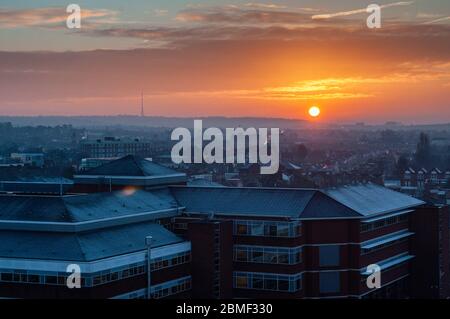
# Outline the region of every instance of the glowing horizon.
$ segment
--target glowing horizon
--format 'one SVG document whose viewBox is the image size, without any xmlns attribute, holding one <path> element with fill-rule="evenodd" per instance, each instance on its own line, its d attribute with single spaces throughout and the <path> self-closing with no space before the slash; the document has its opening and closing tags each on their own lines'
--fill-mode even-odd
<svg viewBox="0 0 450 319">
<path fill-rule="evenodd" d="M 363 10 L 370 1 L 361 1 L 356 7 L 353 1 L 324 1 L 319 4 L 313 0 L 297 1 L 248 3 L 244 1 L 196 3 L 179 0 L 168 4 L 164 1 L 137 1 L 126 8 L 118 0 L 79 1 L 83 11 L 83 26 L 78 32 L 64 28 L 66 13 L 63 1 L 39 1 L 40 6 L 7 0 L 0 7 L 0 115 L 99 115 L 140 114 L 140 94 L 143 89 L 147 115 L 182 117 L 226 116 L 231 117 L 267 117 L 305 119 L 312 104 L 327 110 L 316 120 L 323 122 L 353 122 L 382 123 L 388 121 L 411 123 L 450 122 L 450 3 L 441 0 L 396 2 L 380 1 L 383 11 L 383 28 L 371 31 L 365 25 L 366 15 Z"/>
</svg>

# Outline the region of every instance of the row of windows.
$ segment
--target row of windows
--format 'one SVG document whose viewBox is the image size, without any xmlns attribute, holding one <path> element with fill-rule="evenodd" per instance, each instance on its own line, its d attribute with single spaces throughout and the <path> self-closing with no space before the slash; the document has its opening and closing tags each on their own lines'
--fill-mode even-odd
<svg viewBox="0 0 450 319">
<path fill-rule="evenodd" d="M 123 267 L 92 274 L 82 275 L 81 283 L 83 287 L 89 287 L 96 286 L 119 280 L 128 278 L 144 274 L 147 272 L 147 267 L 146 262 L 141 262 Z M 12 282 L 29 283 L 53 285 L 66 285 L 67 278 L 71 273 L 61 272 L 57 273 L 18 271 L 0 271 L 0 282 Z M 181 253 L 154 259 L 151 264 L 152 271 L 172 267 L 190 262 L 191 256 L 190 252 Z"/>
<path fill-rule="evenodd" d="M 393 225 L 395 224 L 407 222 L 409 220 L 409 216 L 406 214 L 402 214 L 404 215 L 395 216 L 384 219 L 379 220 L 371 223 L 361 223 L 361 232 L 367 232 L 373 230 L 379 229 L 384 227 Z"/>
<path fill-rule="evenodd" d="M 378 251 L 387 247 L 389 247 L 398 244 L 403 243 L 408 241 L 408 238 L 404 238 L 380 245 L 369 249 L 362 249 L 361 251 L 361 255 L 363 255 L 368 254 L 373 252 Z"/>
<path fill-rule="evenodd" d="M 258 221 L 254 221 L 236 220 L 234 223 L 234 235 L 250 236 L 273 237 L 285 237 L 292 238 L 301 236 L 301 222 L 278 222 Z"/>
<path fill-rule="evenodd" d="M 174 255 L 173 255 L 166 257 L 162 257 L 154 259 L 152 259 L 151 268 L 152 272 L 153 271 L 174 266 L 183 264 L 188 263 L 191 261 L 191 253 L 189 252 L 184 252 Z"/>
<path fill-rule="evenodd" d="M 151 298 L 160 299 L 169 296 L 174 295 L 190 290 L 192 285 L 192 281 L 190 276 L 188 276 L 158 285 L 152 286 L 151 291 Z M 147 299 L 147 289 L 141 289 L 136 291 L 131 292 L 114 297 L 113 299 Z"/>
<path fill-rule="evenodd" d="M 295 292 L 302 289 L 302 274 L 294 275 L 288 275 L 268 274 L 244 272 L 236 272 L 233 276 L 234 288 L 241 289 L 248 289 L 263 290 L 287 292 Z M 340 272 L 321 272 L 319 275 L 319 285 L 320 293 L 324 294 L 339 293 L 341 288 Z"/>
<path fill-rule="evenodd" d="M 270 264 L 297 264 L 301 263 L 302 249 L 301 247 L 291 248 L 263 247 L 253 246 L 234 246 L 234 261 L 241 262 L 259 263 Z"/>
<path fill-rule="evenodd" d="M 160 285 L 152 286 L 151 291 L 151 295 L 153 299 L 160 299 L 169 296 L 174 295 L 190 290 L 192 285 L 192 280 L 190 276 L 168 282 Z"/>
<path fill-rule="evenodd" d="M 267 274 L 260 273 L 240 272 L 235 272 L 233 275 L 233 282 L 234 288 L 241 289 L 270 290 L 269 291 L 295 292 L 302 289 L 301 284 L 301 274 L 297 275 L 289 275 Z"/>
</svg>

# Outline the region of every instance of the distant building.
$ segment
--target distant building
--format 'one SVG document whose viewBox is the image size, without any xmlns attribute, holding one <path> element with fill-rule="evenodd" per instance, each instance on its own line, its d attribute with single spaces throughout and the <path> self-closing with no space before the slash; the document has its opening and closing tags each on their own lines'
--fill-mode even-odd
<svg viewBox="0 0 450 319">
<path fill-rule="evenodd" d="M 80 172 L 74 176 L 76 192 L 106 192 L 114 190 L 121 189 L 126 186 L 132 186 L 140 189 L 144 189 L 155 186 L 162 185 L 173 185 L 186 184 L 187 180 L 186 174 L 178 172 L 174 170 L 142 158 L 129 155 L 122 158 L 89 170 Z"/>
<path fill-rule="evenodd" d="M 120 159 L 118 157 L 115 157 L 111 158 L 83 158 L 81 161 L 79 169 L 82 171 L 88 170 L 102 165 L 118 159 Z"/>
<path fill-rule="evenodd" d="M 87 156 L 93 158 L 106 158 L 121 157 L 129 155 L 133 155 L 148 156 L 151 154 L 153 147 L 152 143 L 147 141 L 142 141 L 138 139 L 121 139 L 113 137 L 106 137 L 97 139 L 93 140 L 87 139 L 81 141 L 80 145 L 82 153 Z"/>
<path fill-rule="evenodd" d="M 449 224 L 447 207 L 430 208 L 418 199 L 371 184 L 322 189 L 239 188 L 229 187 L 186 187 L 186 176 L 154 163 L 128 156 L 76 176 L 74 191 L 84 194 L 59 196 L 0 195 L 0 298 L 148 298 L 228 298 L 446 298 L 448 294 L 448 240 Z M 81 289 L 68 289 L 66 266 L 77 263 L 81 268 Z M 381 269 L 381 289 L 367 288 L 368 266 L 376 263 Z"/>
<path fill-rule="evenodd" d="M 11 155 L 11 159 L 18 162 L 23 164 L 26 165 L 37 167 L 43 167 L 44 165 L 44 154 L 40 153 L 12 153 Z"/>
</svg>

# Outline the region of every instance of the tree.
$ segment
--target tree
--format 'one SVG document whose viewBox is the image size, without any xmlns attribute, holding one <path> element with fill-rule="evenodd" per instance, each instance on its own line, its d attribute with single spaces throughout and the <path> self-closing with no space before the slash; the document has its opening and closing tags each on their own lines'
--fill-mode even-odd
<svg viewBox="0 0 450 319">
<path fill-rule="evenodd" d="M 397 161 L 396 166 L 396 173 L 397 177 L 402 177 L 405 172 L 408 168 L 409 166 L 409 162 L 408 158 L 404 155 L 401 155 Z"/>
<path fill-rule="evenodd" d="M 431 152 L 431 146 L 429 137 L 426 133 L 422 132 L 420 135 L 415 156 L 415 161 L 418 166 L 423 167 L 428 167 L 430 164 L 432 155 Z"/>
<path fill-rule="evenodd" d="M 295 160 L 302 161 L 306 158 L 309 152 L 307 148 L 304 144 L 299 144 L 301 145 L 296 145 L 294 149 L 294 156 Z"/>
</svg>

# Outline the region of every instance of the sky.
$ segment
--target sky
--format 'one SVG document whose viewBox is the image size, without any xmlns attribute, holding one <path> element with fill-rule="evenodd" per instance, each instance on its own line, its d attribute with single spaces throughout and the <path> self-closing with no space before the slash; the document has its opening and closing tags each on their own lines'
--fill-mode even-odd
<svg viewBox="0 0 450 319">
<path fill-rule="evenodd" d="M 134 0 L 130 1 L 108 0 L 73 1 L 82 8 L 81 29 L 68 29 L 66 6 L 73 2 L 50 0 L 0 0 L 0 115 L 98 115 L 139 114 L 141 90 L 144 94 L 146 115 L 185 117 L 223 116 L 238 117 L 246 116 L 308 119 L 307 110 L 314 105 L 320 106 L 322 113 L 316 121 L 381 123 L 392 121 L 415 124 L 450 122 L 450 0 L 397 1 L 393 0 L 342 0 L 236 1 Z M 382 6 L 382 24 L 380 29 L 368 29 L 366 22 L 369 15 L 365 10 L 372 2 Z"/>
</svg>

